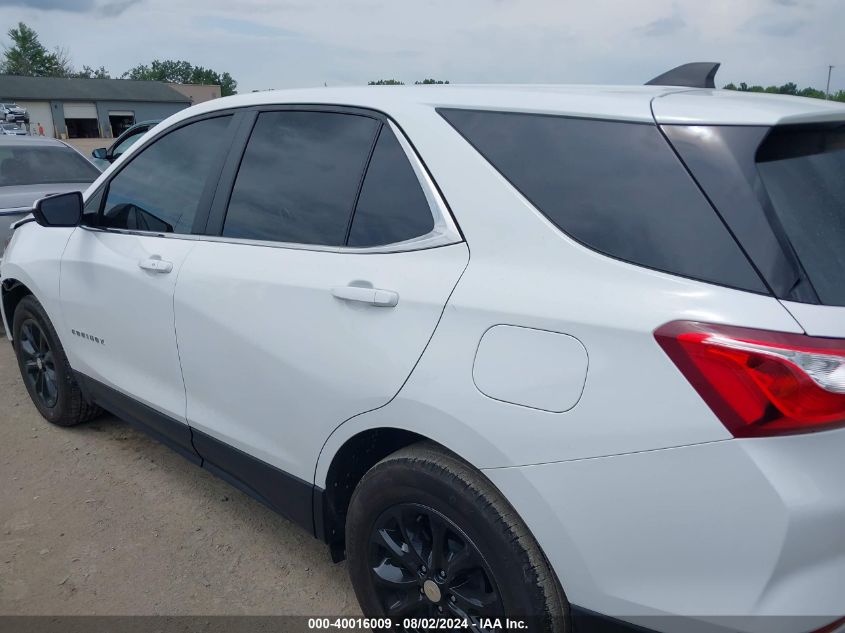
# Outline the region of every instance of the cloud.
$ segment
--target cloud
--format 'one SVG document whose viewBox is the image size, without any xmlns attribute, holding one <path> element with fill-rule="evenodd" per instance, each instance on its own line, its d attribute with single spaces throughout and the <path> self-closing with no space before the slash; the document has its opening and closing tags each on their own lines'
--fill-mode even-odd
<svg viewBox="0 0 845 633">
<path fill-rule="evenodd" d="M 686 22 L 680 15 L 676 14 L 669 17 L 661 18 L 654 20 L 640 29 L 643 34 L 650 37 L 661 37 L 675 34 L 682 30 L 686 27 Z"/>
<path fill-rule="evenodd" d="M 792 37 L 801 31 L 804 27 L 808 25 L 808 21 L 804 18 L 799 17 L 789 18 L 782 18 L 774 16 L 770 14 L 762 14 L 752 18 L 745 23 L 744 29 L 748 31 L 753 31 L 766 36 L 777 37 Z"/>
<path fill-rule="evenodd" d="M 298 37 L 300 34 L 296 32 L 262 23 L 236 18 L 232 18 L 217 16 L 200 16 L 197 20 L 197 26 L 223 31 L 235 35 L 241 35 L 253 37 Z M 128 0 L 131 2 L 135 0 Z"/>
<path fill-rule="evenodd" d="M 25 7 L 44 11 L 59 10 L 73 12 L 88 12 L 93 10 L 96 6 L 94 0 L 0 0 L 0 6 L 8 6 Z"/>
<path fill-rule="evenodd" d="M 142 1 L 143 0 L 118 0 L 105 3 L 99 6 L 99 13 L 107 17 L 112 17 L 120 15 L 132 6 Z"/>
<path fill-rule="evenodd" d="M 108 1 L 98 4 L 93 0 L 0 0 L 0 7 L 6 6 L 11 7 L 23 7 L 43 11 L 62 11 L 76 13 L 83 13 L 96 12 L 108 17 L 118 16 L 131 6 L 143 0 L 120 0 Z"/>
<path fill-rule="evenodd" d="M 724 62 L 716 82 L 780 85 L 792 80 L 802 86 L 825 86 L 828 64 L 843 64 L 841 25 L 845 23 L 845 0 L 714 0 L 666 0 L 563 2 L 556 0 L 430 0 L 415 2 L 375 0 L 143 0 L 137 6 L 125 0 L 0 0 L 0 23 L 11 25 L 22 20 L 36 30 L 46 47 L 66 48 L 76 66 L 106 67 L 115 76 L 132 67 L 158 59 L 182 59 L 220 72 L 227 71 L 238 81 L 240 90 L 350 84 L 363 85 L 369 80 L 393 77 L 409 82 L 429 77 L 459 82 L 528 82 L 637 84 L 686 61 L 713 60 Z M 845 89 L 845 70 L 833 72 L 832 89 Z"/>
</svg>

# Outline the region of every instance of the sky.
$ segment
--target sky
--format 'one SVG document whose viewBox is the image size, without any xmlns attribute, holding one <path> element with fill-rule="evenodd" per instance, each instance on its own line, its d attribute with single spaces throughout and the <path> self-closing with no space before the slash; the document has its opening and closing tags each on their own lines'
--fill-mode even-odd
<svg viewBox="0 0 845 633">
<path fill-rule="evenodd" d="M 829 63 L 834 65 L 831 90 L 845 89 L 845 0 L 216 0 L 0 0 L 0 43 L 9 44 L 4 31 L 22 21 L 34 28 L 47 48 L 64 47 L 75 66 L 106 67 L 113 76 L 153 59 L 182 59 L 234 76 L 240 93 L 256 89 L 362 84 L 380 78 L 396 78 L 408 83 L 430 77 L 461 83 L 580 83 L 639 84 L 679 64 L 690 61 L 720 61 L 723 65 L 716 80 L 718 87 L 729 82 L 769 85 L 790 82 L 824 89 Z"/>
</svg>

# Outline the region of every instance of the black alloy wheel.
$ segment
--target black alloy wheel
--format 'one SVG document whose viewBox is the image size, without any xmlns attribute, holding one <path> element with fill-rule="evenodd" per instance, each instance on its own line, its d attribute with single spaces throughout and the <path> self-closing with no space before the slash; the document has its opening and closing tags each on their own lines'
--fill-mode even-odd
<svg viewBox="0 0 845 633">
<path fill-rule="evenodd" d="M 32 319 L 25 319 L 20 328 L 20 360 L 24 379 L 28 386 L 31 393 L 35 395 L 43 406 L 50 409 L 56 406 L 58 399 L 58 383 L 55 358 L 47 337 L 38 324 Z"/>
<path fill-rule="evenodd" d="M 43 307 L 31 294 L 22 298 L 12 311 L 11 320 L 14 348 L 23 382 L 34 405 L 46 420 L 59 426 L 73 426 L 98 416 L 102 411 L 83 396 L 58 335 Z"/>
<path fill-rule="evenodd" d="M 471 631 L 486 631 L 479 623 L 484 619 L 504 618 L 504 606 L 489 567 L 477 547 L 454 522 L 432 508 L 413 503 L 405 503 L 389 508 L 374 523 L 371 531 L 369 561 L 377 594 L 383 606 L 385 615 L 397 621 L 407 618 L 454 618 L 472 622 Z"/>
</svg>

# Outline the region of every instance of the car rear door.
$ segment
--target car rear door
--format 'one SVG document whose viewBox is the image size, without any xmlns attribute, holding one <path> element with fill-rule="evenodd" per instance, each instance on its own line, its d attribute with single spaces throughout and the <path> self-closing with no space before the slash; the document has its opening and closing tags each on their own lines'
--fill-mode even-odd
<svg viewBox="0 0 845 633">
<path fill-rule="evenodd" d="M 262 483 L 261 463 L 311 483 L 319 450 L 332 430 L 352 416 L 384 405 L 396 395 L 430 340 L 451 292 L 468 262 L 468 249 L 418 157 L 397 127 L 380 115 L 358 110 L 284 108 L 257 113 L 253 130 L 244 132 L 245 153 L 230 156 L 211 212 L 208 237 L 197 243 L 183 266 L 175 293 L 176 330 L 187 394 L 187 416 L 198 452 L 223 472 L 248 485 L 283 512 L 284 492 Z"/>
<path fill-rule="evenodd" d="M 73 367 L 82 374 L 83 384 L 98 403 L 129 419 L 146 424 L 162 439 L 188 455 L 195 454 L 190 443 L 190 433 L 185 420 L 185 397 L 174 328 L 173 298 L 176 281 L 186 258 L 195 244 L 194 226 L 204 226 L 208 207 L 222 163 L 232 115 L 220 115 L 188 123 L 163 135 L 129 159 L 87 202 L 82 226 L 73 233 L 64 252 L 61 269 L 61 301 L 67 330 L 62 336 Z"/>
</svg>

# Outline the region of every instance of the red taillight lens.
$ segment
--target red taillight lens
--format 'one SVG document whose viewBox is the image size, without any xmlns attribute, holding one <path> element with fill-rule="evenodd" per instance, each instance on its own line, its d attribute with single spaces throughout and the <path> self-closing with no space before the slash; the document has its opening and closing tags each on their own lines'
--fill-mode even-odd
<svg viewBox="0 0 845 633">
<path fill-rule="evenodd" d="M 736 437 L 780 435 L 823 430 L 845 425 L 845 341 L 800 335 L 684 321 L 677 321 L 664 325 L 654 332 L 657 341 L 730 432 Z"/>
</svg>

